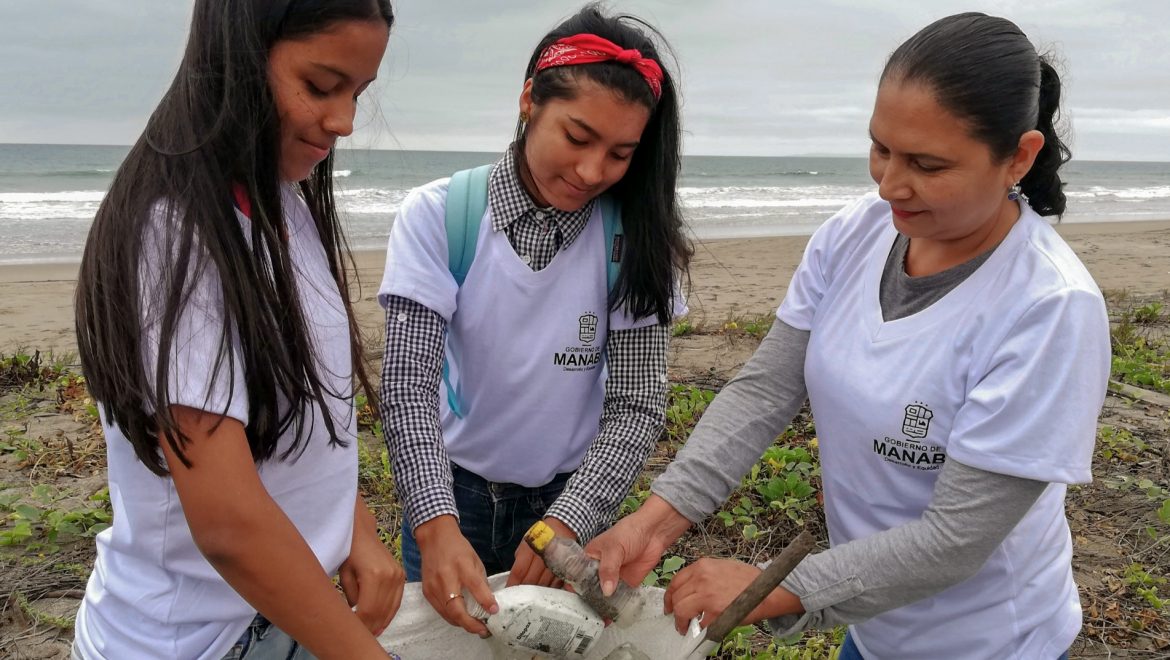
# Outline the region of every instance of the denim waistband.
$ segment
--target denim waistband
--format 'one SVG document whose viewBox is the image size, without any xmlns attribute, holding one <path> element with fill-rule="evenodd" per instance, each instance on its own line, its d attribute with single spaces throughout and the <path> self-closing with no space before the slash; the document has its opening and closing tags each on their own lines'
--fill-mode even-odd
<svg viewBox="0 0 1170 660">
<path fill-rule="evenodd" d="M 533 492 L 548 489 L 560 489 L 571 476 L 572 472 L 558 474 L 547 483 L 540 486 L 530 487 L 512 483 L 492 482 L 472 472 L 452 463 L 451 468 L 455 486 L 492 496 L 496 499 L 503 499 L 525 497 Z"/>
</svg>

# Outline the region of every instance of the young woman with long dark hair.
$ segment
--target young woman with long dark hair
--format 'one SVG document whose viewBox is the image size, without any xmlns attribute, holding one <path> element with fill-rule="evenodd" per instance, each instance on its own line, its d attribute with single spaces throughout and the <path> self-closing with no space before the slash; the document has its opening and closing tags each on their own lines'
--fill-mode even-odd
<svg viewBox="0 0 1170 660">
<path fill-rule="evenodd" d="M 416 189 L 403 203 L 392 230 L 380 299 L 388 313 L 382 386 L 383 420 L 404 508 L 403 557 L 409 579 L 422 581 L 425 597 L 447 621 L 483 634 L 483 624 L 467 615 L 461 599 L 465 587 L 488 610 L 494 605 L 484 574 L 511 570 L 509 583 L 552 584 L 553 576 L 520 539 L 530 525 L 541 518 L 563 535 L 585 541 L 609 525 L 663 428 L 666 392 L 666 355 L 671 317 L 683 309 L 677 288 L 690 258 L 675 190 L 680 161 L 678 93 L 650 26 L 630 16 L 612 16 L 591 4 L 552 30 L 537 44 L 524 73 L 515 140 L 498 163 L 482 170 L 479 186 L 443 179 Z M 449 225 L 456 202 L 476 210 L 456 213 L 454 232 Z"/>
<path fill-rule="evenodd" d="M 403 572 L 377 535 L 374 520 L 357 492 L 354 378 L 366 384 L 343 258 L 347 255 L 331 192 L 334 141 L 351 133 L 357 99 L 376 76 L 394 17 L 387 0 L 196 0 L 188 45 L 177 75 L 119 170 L 90 231 L 81 267 L 76 302 L 78 345 L 88 386 L 99 407 L 107 445 L 113 525 L 97 537 L 98 558 L 76 621 L 76 658 L 188 658 L 293 657 L 386 658 L 375 637 L 392 618 L 402 595 Z M 330 577 L 337 575 L 353 610 L 337 594 Z"/>
</svg>

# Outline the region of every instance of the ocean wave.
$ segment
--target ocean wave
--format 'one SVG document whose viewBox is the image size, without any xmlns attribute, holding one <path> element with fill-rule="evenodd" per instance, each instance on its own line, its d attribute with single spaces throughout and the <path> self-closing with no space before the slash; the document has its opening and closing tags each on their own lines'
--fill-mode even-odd
<svg viewBox="0 0 1170 660">
<path fill-rule="evenodd" d="M 0 193 L 0 204 L 21 204 L 56 203 L 100 202 L 105 197 L 105 191 L 56 191 L 54 192 L 12 192 Z"/>
<path fill-rule="evenodd" d="M 807 185 L 803 186 L 732 186 L 710 187 L 682 187 L 677 190 L 683 205 L 690 208 L 727 208 L 746 209 L 813 208 L 822 207 L 839 208 L 868 191 L 869 187 L 829 185 Z"/>
<path fill-rule="evenodd" d="M 853 198 L 849 197 L 834 198 L 773 199 L 762 199 L 688 198 L 683 201 L 683 205 L 689 208 L 795 208 L 828 207 L 839 208 L 851 202 Z"/>
<path fill-rule="evenodd" d="M 1109 198 L 1124 200 L 1134 200 L 1163 199 L 1170 198 L 1170 186 L 1138 187 L 1119 189 L 1114 189 L 1098 186 L 1094 186 L 1085 191 L 1066 191 L 1066 196 L 1071 198 L 1084 199 Z"/>
<path fill-rule="evenodd" d="M 339 198 L 339 202 L 342 212 L 354 215 L 377 214 L 395 214 L 410 191 L 402 189 L 358 188 L 350 190 L 335 190 L 335 196 Z"/>
<path fill-rule="evenodd" d="M 351 176 L 353 172 L 347 169 L 348 170 L 337 170 L 333 171 L 332 176 L 335 178 L 345 178 Z"/>
<path fill-rule="evenodd" d="M 751 176 L 755 178 L 766 177 L 791 176 L 831 176 L 837 173 L 832 171 L 808 170 L 796 169 L 798 170 L 761 170 L 752 172 Z M 730 173 L 724 172 L 688 171 L 685 174 L 686 177 L 703 178 L 727 178 Z"/>
<path fill-rule="evenodd" d="M 44 170 L 38 169 L 9 171 L 4 174 L 7 176 L 12 176 L 46 178 L 69 178 L 84 177 L 105 176 L 115 172 L 116 168 L 93 168 L 89 169 L 63 170 Z"/>
</svg>

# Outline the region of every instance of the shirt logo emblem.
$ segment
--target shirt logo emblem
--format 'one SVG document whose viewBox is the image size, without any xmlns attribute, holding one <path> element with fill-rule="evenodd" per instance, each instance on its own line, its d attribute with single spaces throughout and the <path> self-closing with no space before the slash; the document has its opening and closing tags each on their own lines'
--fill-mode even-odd
<svg viewBox="0 0 1170 660">
<path fill-rule="evenodd" d="M 593 342 L 597 337 L 598 317 L 592 313 L 588 312 L 579 317 L 579 338 L 582 343 L 589 344 Z"/>
<path fill-rule="evenodd" d="M 906 406 L 902 429 L 903 433 L 910 438 L 922 439 L 927 437 L 929 429 L 930 422 L 933 417 L 933 412 L 926 406 L 919 402 L 917 402 Z"/>
</svg>

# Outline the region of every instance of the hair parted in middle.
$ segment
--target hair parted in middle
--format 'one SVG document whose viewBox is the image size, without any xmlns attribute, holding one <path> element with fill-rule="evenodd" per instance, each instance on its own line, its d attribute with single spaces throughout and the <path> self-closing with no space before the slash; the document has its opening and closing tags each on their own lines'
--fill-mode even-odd
<svg viewBox="0 0 1170 660">
<path fill-rule="evenodd" d="M 681 127 L 677 86 L 660 53 L 669 48 L 659 32 L 640 18 L 624 14 L 608 15 L 598 3 L 589 4 L 554 28 L 536 45 L 525 71 L 524 81 L 532 80 L 531 99 L 536 106 L 555 99 L 575 100 L 581 81 L 590 81 L 615 92 L 628 102 L 640 104 L 652 111 L 625 176 L 607 191 L 621 206 L 625 247 L 620 274 L 609 299 L 610 310 L 625 306 L 635 318 L 655 315 L 663 325 L 671 321 L 676 281 L 687 273 L 692 250 L 686 237 L 676 189 L 681 163 Z M 662 71 L 661 94 L 657 99 L 643 74 L 630 65 L 615 60 L 546 68 L 536 73 L 537 64 L 546 48 L 563 38 L 585 34 L 597 35 L 624 49 L 637 49 L 643 57 L 656 61 Z M 517 156 L 523 168 L 525 121 L 516 125 Z"/>
</svg>

